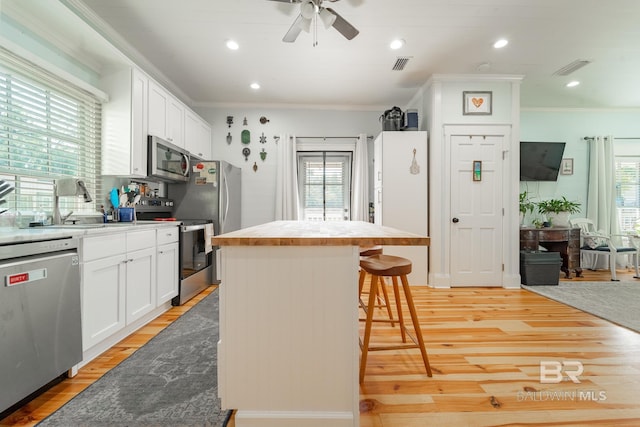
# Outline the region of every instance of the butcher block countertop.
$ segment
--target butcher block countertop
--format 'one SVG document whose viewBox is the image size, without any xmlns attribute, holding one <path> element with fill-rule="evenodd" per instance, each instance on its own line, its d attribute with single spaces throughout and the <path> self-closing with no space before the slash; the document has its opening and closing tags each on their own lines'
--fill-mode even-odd
<svg viewBox="0 0 640 427">
<path fill-rule="evenodd" d="M 428 246 L 431 238 L 392 228 L 375 225 L 367 222 L 352 221 L 321 222 L 317 221 L 276 221 L 212 237 L 212 244 L 218 246 L 361 246 L 384 245 L 409 246 Z"/>
</svg>

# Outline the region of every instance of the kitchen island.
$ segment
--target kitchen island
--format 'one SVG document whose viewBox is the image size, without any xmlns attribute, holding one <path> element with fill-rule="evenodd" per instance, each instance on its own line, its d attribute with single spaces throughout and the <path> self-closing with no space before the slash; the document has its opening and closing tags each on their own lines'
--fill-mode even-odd
<svg viewBox="0 0 640 427">
<path fill-rule="evenodd" d="M 428 246 L 430 238 L 364 222 L 325 222 L 277 221 L 213 237 L 211 244 L 221 246 L 220 327 L 220 340 L 218 344 L 218 385 L 223 408 L 237 409 L 235 421 L 237 427 L 351 427 L 359 425 L 359 404 L 358 286 L 359 247 L 375 245 Z"/>
</svg>

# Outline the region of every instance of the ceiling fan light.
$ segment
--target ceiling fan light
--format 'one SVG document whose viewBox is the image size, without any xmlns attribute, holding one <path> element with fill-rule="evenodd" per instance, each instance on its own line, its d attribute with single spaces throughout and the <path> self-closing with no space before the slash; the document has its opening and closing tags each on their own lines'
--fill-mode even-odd
<svg viewBox="0 0 640 427">
<path fill-rule="evenodd" d="M 312 19 L 312 18 L 316 12 L 316 7 L 312 0 L 309 0 L 302 3 L 301 2 L 300 12 L 302 16 L 306 19 Z"/>
<path fill-rule="evenodd" d="M 312 20 L 311 18 L 306 18 L 302 17 L 297 23 L 297 26 L 304 31 L 308 33 L 309 33 L 311 28 Z"/>
<path fill-rule="evenodd" d="M 325 29 L 329 29 L 334 23 L 335 22 L 337 17 L 325 8 L 321 8 L 319 12 L 319 15 L 325 27 Z"/>
</svg>

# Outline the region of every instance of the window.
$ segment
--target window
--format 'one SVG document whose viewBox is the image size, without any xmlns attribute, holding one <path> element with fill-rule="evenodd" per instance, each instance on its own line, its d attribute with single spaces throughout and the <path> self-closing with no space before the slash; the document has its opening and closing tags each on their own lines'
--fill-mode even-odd
<svg viewBox="0 0 640 427">
<path fill-rule="evenodd" d="M 351 153 L 339 152 L 298 152 L 298 171 L 300 198 L 302 206 L 303 220 L 318 221 L 350 221 Z"/>
<path fill-rule="evenodd" d="M 81 178 L 95 201 L 101 195 L 100 166 L 101 103 L 96 97 L 84 91 L 7 51 L 0 49 L 0 178 L 15 185 L 15 191 L 7 196 L 3 208 L 14 208 L 21 218 L 19 225 L 51 216 L 53 211 L 53 183 L 55 179 L 67 177 Z M 60 199 L 60 208 L 63 214 L 72 210 L 76 213 L 96 212 L 97 203 L 84 203 L 82 198 L 64 197 Z"/>
<path fill-rule="evenodd" d="M 640 224 L 640 157 L 616 157 L 615 165 L 616 173 L 616 203 L 622 231 L 627 232 L 635 231 L 636 224 Z"/>
</svg>

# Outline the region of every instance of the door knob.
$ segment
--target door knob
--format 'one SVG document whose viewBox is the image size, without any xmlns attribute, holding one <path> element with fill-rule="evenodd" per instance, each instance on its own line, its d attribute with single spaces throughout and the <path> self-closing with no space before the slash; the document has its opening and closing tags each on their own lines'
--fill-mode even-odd
<svg viewBox="0 0 640 427">
<path fill-rule="evenodd" d="M 453 224 L 454 223 L 458 223 L 459 221 L 459 219 L 455 217 L 452 219 Z"/>
</svg>

